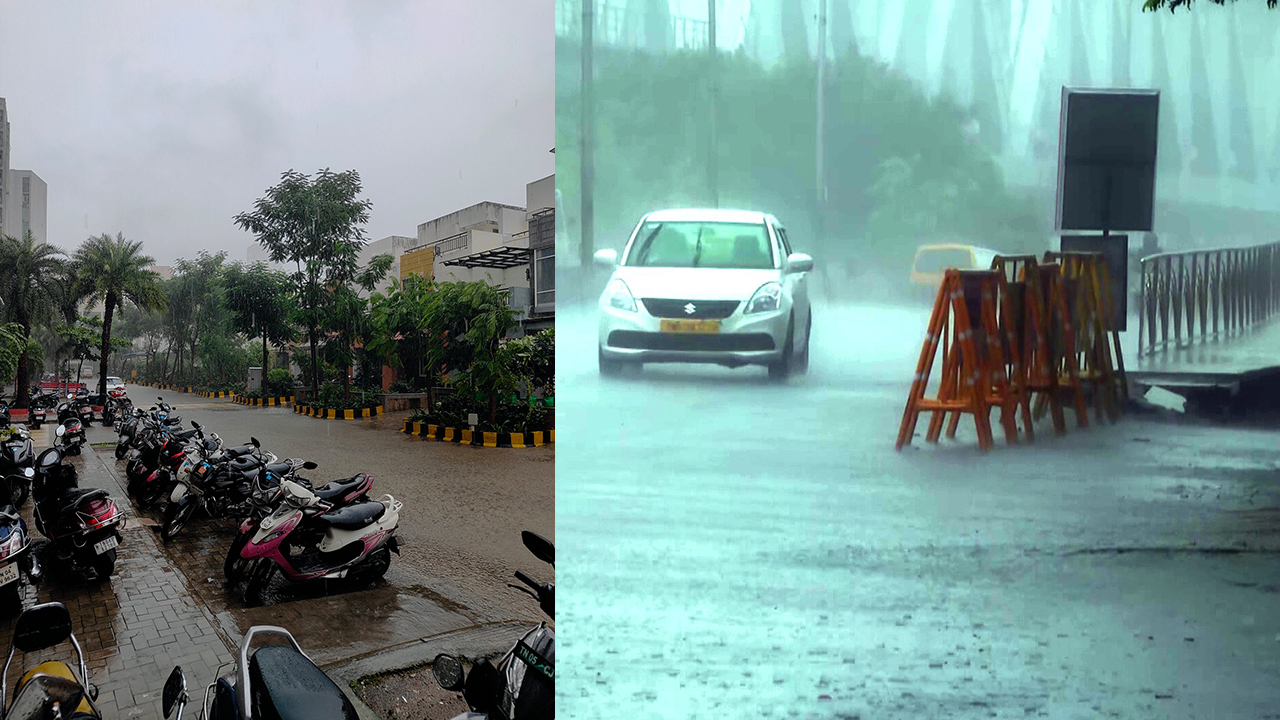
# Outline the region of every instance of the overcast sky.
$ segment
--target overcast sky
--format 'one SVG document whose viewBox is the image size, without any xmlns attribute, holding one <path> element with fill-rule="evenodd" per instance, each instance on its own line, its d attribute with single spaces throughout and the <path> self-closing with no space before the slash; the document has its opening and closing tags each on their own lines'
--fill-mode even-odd
<svg viewBox="0 0 1280 720">
<path fill-rule="evenodd" d="M 11 167 L 34 170 L 49 186 L 48 241 L 71 251 L 91 234 L 124 232 L 164 265 L 203 249 L 228 251 L 230 260 L 244 260 L 253 237 L 234 226 L 232 216 L 248 209 L 287 170 L 358 170 L 373 208 L 366 232 L 370 241 L 389 235 L 416 235 L 416 225 L 485 199 L 524 207 L 526 184 L 554 173 L 554 0 L 427 0 L 355 2 L 35 2 L 0 0 L 0 97 L 6 97 L 12 132 Z"/>
</svg>

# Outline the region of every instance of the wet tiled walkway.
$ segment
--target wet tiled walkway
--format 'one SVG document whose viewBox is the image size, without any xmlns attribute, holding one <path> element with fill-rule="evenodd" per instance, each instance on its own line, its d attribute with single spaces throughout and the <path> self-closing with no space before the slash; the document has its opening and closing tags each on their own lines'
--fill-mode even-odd
<svg viewBox="0 0 1280 720">
<path fill-rule="evenodd" d="M 212 619 L 187 589 L 181 574 L 168 565 L 151 529 L 138 523 L 124 491 L 102 461 L 114 460 L 109 456 L 99 456 L 87 448 L 84 456 L 70 459 L 80 471 L 81 486 L 107 489 L 129 516 L 114 573 L 106 582 L 86 581 L 70 570 L 45 561 L 46 576 L 40 588 L 26 587 L 24 607 L 47 601 L 63 602 L 71 612 L 73 631 L 84 649 L 92 683 L 99 687 L 98 705 L 106 718 L 161 719 L 160 700 L 164 681 L 174 665 L 183 666 L 194 698 L 203 695 L 203 686 L 212 680 L 219 665 L 232 659 L 227 644 L 218 633 Z M 75 652 L 68 642 L 55 648 L 27 656 L 17 655 L 10 673 L 9 688 L 23 670 L 47 659 L 59 659 L 75 665 Z M 45 542 L 33 525 L 30 500 L 22 509 L 38 551 Z M 0 641 L 7 649 L 16 617 L 4 620 Z"/>
</svg>

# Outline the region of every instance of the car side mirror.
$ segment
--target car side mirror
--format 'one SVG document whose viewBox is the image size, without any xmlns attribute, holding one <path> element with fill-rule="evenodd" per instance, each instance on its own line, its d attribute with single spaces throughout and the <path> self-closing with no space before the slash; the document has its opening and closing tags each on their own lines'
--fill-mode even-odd
<svg viewBox="0 0 1280 720">
<path fill-rule="evenodd" d="M 432 672 L 437 682 L 441 688 L 450 691 L 456 691 L 464 687 L 464 670 L 461 662 L 458 658 L 445 654 L 440 654 L 432 661 Z"/>
<path fill-rule="evenodd" d="M 813 258 L 807 254 L 801 253 L 793 253 L 787 257 L 787 268 L 788 272 L 795 273 L 810 272 L 813 268 Z"/>
<path fill-rule="evenodd" d="M 595 264 L 603 267 L 612 268 L 618 264 L 618 252 L 612 249 L 603 249 L 595 252 L 593 258 Z"/>
</svg>

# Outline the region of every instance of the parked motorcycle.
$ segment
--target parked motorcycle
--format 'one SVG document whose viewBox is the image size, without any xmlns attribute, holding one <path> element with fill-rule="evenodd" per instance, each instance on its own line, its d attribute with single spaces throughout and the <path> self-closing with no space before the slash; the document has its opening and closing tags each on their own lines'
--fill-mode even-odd
<svg viewBox="0 0 1280 720">
<path fill-rule="evenodd" d="M 160 434 L 152 438 L 140 453 L 126 466 L 127 487 L 129 494 L 137 499 L 142 507 L 152 505 L 167 495 L 180 468 L 185 464 L 187 456 L 187 443 L 200 432 L 196 427 L 190 430 Z"/>
<path fill-rule="evenodd" d="M 22 609 L 22 587 L 21 578 L 24 574 L 30 584 L 38 584 L 41 578 L 41 568 L 31 549 L 31 540 L 27 525 L 7 495 L 11 484 L 0 485 L 0 607 L 7 612 L 16 612 Z M 28 467 L 23 471 L 34 475 L 32 468 Z"/>
<path fill-rule="evenodd" d="M 107 579 L 114 570 L 117 548 L 123 539 L 120 531 L 124 525 L 124 514 L 105 490 L 78 488 L 76 469 L 65 462 L 62 448 L 54 447 L 43 451 L 35 462 L 33 483 L 34 519 L 39 532 L 50 540 L 59 561 L 70 561 L 95 571 L 99 579 Z"/>
<path fill-rule="evenodd" d="M 249 516 L 241 523 L 239 530 L 228 551 L 224 566 L 224 574 L 228 582 L 236 583 L 242 580 L 249 561 L 241 556 L 244 548 L 257 533 L 261 521 L 275 513 L 283 496 L 283 490 L 279 484 L 264 488 L 255 483 L 254 491 L 250 500 Z M 372 489 L 373 478 L 361 472 L 354 477 L 333 481 L 313 490 L 308 481 L 298 477 L 290 478 L 311 490 L 316 496 L 336 509 L 351 505 L 369 502 L 368 492 Z M 306 469 L 316 469 L 316 463 L 306 462 L 301 466 Z M 398 540 L 395 548 L 398 555 Z"/>
<path fill-rule="evenodd" d="M 337 685 L 310 660 L 290 633 L 283 628 L 272 626 L 253 626 L 245 634 L 233 664 L 235 671 L 217 679 L 206 688 L 202 705 L 202 717 L 208 720 L 289 720 L 300 718 L 311 720 L 357 720 L 358 716 L 352 703 Z M 162 710 L 166 719 L 180 720 L 189 700 L 185 676 L 180 667 L 175 667 L 165 684 L 162 696 Z M 252 642 L 256 636 L 272 635 L 286 639 L 291 647 L 272 645 L 252 650 Z"/>
<path fill-rule="evenodd" d="M 29 402 L 28 417 L 28 423 L 32 429 L 38 429 L 47 422 L 48 411 L 47 408 L 47 401 L 42 397 L 35 397 L 33 396 Z"/>
<path fill-rule="evenodd" d="M 61 602 L 49 602 L 28 608 L 17 620 L 0 684 L 0 708 L 5 708 L 3 720 L 101 720 L 102 716 L 95 704 L 99 691 L 90 681 L 84 654 L 73 632 L 70 613 Z M 53 660 L 41 663 L 24 674 L 15 687 L 12 703 L 6 706 L 7 673 L 17 649 L 26 655 L 51 648 L 69 640 L 76 651 L 79 668 L 79 680 L 70 666 L 61 661 Z"/>
<path fill-rule="evenodd" d="M 382 577 L 390 565 L 390 552 L 400 552 L 394 535 L 403 503 L 386 494 L 379 500 L 337 508 L 296 482 L 286 480 L 281 483 L 282 495 L 278 509 L 258 524 L 257 530 L 241 551 L 240 557 L 250 562 L 244 573 L 246 580 L 244 600 L 247 605 L 261 605 L 263 592 L 277 569 L 291 582 L 303 582 L 316 579 L 337 579 L 352 576 L 373 580 Z"/>
<path fill-rule="evenodd" d="M 11 422 L 11 416 L 8 404 L 5 400 L 0 400 L 0 428 L 6 428 L 10 426 Z"/>
<path fill-rule="evenodd" d="M 80 455 L 87 440 L 84 428 L 79 418 L 72 417 L 60 423 L 56 431 L 55 446 L 63 450 L 67 455 Z"/>
<path fill-rule="evenodd" d="M 21 424 L 0 431 L 0 477 L 4 478 L 9 501 L 19 508 L 25 503 L 30 491 L 31 475 L 29 471 L 33 468 L 35 456 L 33 444 L 29 432 Z"/>
<path fill-rule="evenodd" d="M 461 661 L 452 655 L 437 655 L 432 664 L 433 674 L 441 687 L 451 691 L 461 690 L 469 707 L 479 715 L 478 720 L 553 720 L 554 713 L 554 631 L 543 622 L 529 631 L 493 665 L 486 658 L 476 662 L 469 675 L 465 675 Z M 519 570 L 514 575 L 528 588 L 510 585 L 534 597 L 546 615 L 554 618 L 554 584 L 541 584 Z M 554 566 L 554 546 L 549 540 L 529 531 L 524 531 L 521 536 L 525 546 L 538 558 Z M 478 717 L 469 713 L 456 716 L 453 720 Z"/>
</svg>

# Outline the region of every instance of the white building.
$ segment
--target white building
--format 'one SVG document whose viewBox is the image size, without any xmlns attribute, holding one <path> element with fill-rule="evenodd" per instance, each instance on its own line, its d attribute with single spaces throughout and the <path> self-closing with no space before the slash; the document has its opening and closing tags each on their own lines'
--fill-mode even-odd
<svg viewBox="0 0 1280 720">
<path fill-rule="evenodd" d="M 6 100 L 0 97 L 0 233 L 10 234 L 6 217 L 9 198 L 7 180 L 10 163 L 10 126 L 7 114 Z"/>
<path fill-rule="evenodd" d="M 21 238 L 29 231 L 33 234 L 37 242 L 47 242 L 47 184 L 31 170 L 11 170 L 6 171 L 4 191 L 7 195 L 4 212 L 5 234 Z"/>
<path fill-rule="evenodd" d="M 417 237 L 391 235 L 368 244 L 361 250 L 358 263 L 360 267 L 366 266 L 376 255 L 389 254 L 393 259 L 391 267 L 386 277 L 377 283 L 374 290 L 385 293 L 392 279 L 400 279 L 401 275 L 400 258 L 406 251 L 417 246 L 418 242 Z M 360 294 L 364 297 L 370 297 L 371 293 L 361 290 Z"/>
</svg>

